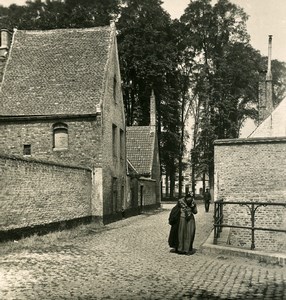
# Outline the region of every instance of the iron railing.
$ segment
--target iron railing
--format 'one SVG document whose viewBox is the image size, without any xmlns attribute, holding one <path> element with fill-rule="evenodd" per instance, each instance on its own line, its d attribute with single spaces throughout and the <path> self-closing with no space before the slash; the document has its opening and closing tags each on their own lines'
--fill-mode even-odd
<svg viewBox="0 0 286 300">
<path fill-rule="evenodd" d="M 247 229 L 251 230 L 251 250 L 255 250 L 255 231 L 257 230 L 277 232 L 282 232 L 286 233 L 286 230 L 269 228 L 255 227 L 255 214 L 258 208 L 262 206 L 266 207 L 267 206 L 282 206 L 286 207 L 286 203 L 259 202 L 245 201 L 247 202 L 239 201 L 228 201 L 218 200 L 214 202 L 214 239 L 213 243 L 216 244 L 221 232 L 224 227 L 232 228 Z M 224 224 L 223 205 L 236 205 L 245 206 L 249 209 L 250 213 L 251 222 L 251 226 L 244 226 L 232 225 Z"/>
</svg>

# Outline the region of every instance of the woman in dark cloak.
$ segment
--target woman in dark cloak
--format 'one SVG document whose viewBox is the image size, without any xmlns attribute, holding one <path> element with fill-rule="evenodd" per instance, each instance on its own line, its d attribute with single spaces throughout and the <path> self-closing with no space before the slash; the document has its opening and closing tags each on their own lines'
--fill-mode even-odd
<svg viewBox="0 0 286 300">
<path fill-rule="evenodd" d="M 197 207 L 194 198 L 193 193 L 189 193 L 183 198 L 179 199 L 177 204 L 175 206 L 171 211 L 169 217 L 169 223 L 171 226 L 168 242 L 170 247 L 175 249 L 172 250 L 180 254 L 186 254 L 188 255 L 193 254 L 193 243 L 195 235 L 195 220 L 194 216 L 197 212 Z"/>
</svg>

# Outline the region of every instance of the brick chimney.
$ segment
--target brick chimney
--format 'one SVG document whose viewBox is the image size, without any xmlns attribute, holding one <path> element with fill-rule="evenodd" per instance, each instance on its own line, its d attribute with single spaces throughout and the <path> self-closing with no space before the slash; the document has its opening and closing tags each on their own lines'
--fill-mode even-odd
<svg viewBox="0 0 286 300">
<path fill-rule="evenodd" d="M 258 102 L 259 108 L 258 106 L 259 118 L 259 124 L 261 124 L 265 118 L 266 104 L 266 81 L 265 83 L 266 70 L 259 72 L 259 76 L 258 95 Z"/>
<path fill-rule="evenodd" d="M 2 29 L 1 31 L 0 29 L 0 41 L 1 45 L 0 46 L 0 60 L 5 60 L 9 50 L 11 37 L 11 33 L 7 30 L 6 29 Z"/>
<path fill-rule="evenodd" d="M 264 80 L 259 82 L 259 125 L 264 120 L 272 113 L 273 109 L 273 92 L 272 73 L 271 69 L 272 53 L 272 35 L 269 35 L 268 46 L 268 63 L 267 72 L 265 78 L 265 82 Z"/>
</svg>

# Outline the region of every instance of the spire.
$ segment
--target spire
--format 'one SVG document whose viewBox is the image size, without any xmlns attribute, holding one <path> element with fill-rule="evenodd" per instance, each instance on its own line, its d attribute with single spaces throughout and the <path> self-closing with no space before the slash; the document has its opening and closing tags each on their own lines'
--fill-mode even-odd
<svg viewBox="0 0 286 300">
<path fill-rule="evenodd" d="M 151 131 L 155 131 L 156 125 L 156 103 L 155 98 L 154 91 L 153 89 L 151 94 L 150 101 L 150 123 Z"/>
</svg>

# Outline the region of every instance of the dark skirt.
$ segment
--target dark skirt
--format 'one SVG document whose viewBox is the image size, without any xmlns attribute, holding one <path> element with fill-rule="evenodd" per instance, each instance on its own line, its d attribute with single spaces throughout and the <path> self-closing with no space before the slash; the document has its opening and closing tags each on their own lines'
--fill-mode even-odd
<svg viewBox="0 0 286 300">
<path fill-rule="evenodd" d="M 170 232 L 169 234 L 168 243 L 171 248 L 173 248 L 177 249 L 178 247 L 179 242 L 178 238 L 179 222 L 171 226 Z"/>
<path fill-rule="evenodd" d="M 170 232 L 169 234 L 168 243 L 171 248 L 178 248 L 178 242 L 179 244 L 178 238 L 178 234 L 180 219 L 180 209 L 178 204 L 174 206 L 170 213 L 169 218 L 169 223 L 171 226 Z"/>
</svg>

